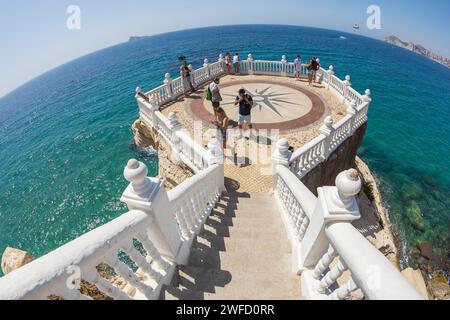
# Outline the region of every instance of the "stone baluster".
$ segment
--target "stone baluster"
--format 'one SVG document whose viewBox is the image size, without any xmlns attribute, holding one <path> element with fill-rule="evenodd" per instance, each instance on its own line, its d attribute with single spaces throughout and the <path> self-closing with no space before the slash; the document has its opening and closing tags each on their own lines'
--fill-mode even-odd
<svg viewBox="0 0 450 320">
<path fill-rule="evenodd" d="M 211 75 L 209 61 L 206 57 L 204 60 L 204 62 L 203 66 L 206 70 L 205 71 L 207 76 L 207 80 L 211 79 Z"/>
<path fill-rule="evenodd" d="M 177 219 L 181 232 L 182 235 L 185 240 L 189 239 L 191 237 L 191 233 L 190 232 L 193 228 L 193 224 L 192 222 L 186 214 L 185 212 L 185 208 L 182 207 L 184 206 L 178 206 L 175 208 L 175 212 Z"/>
<path fill-rule="evenodd" d="M 324 121 L 324 125 L 320 128 L 320 133 L 322 134 L 326 137 L 323 143 L 323 149 L 322 153 L 324 160 L 328 159 L 331 153 L 332 140 L 335 129 L 333 125 L 333 120 L 331 116 L 327 116 Z"/>
<path fill-rule="evenodd" d="M 150 263 L 146 260 L 144 256 L 139 252 L 137 250 L 134 246 L 133 241 L 130 241 L 126 247 L 125 245 L 122 249 L 134 262 L 137 266 L 151 278 L 156 282 L 159 282 L 163 275 L 154 270 Z"/>
<path fill-rule="evenodd" d="M 281 61 L 281 76 L 286 77 L 287 75 L 287 61 L 288 63 L 286 55 L 283 55 Z"/>
<path fill-rule="evenodd" d="M 172 99 L 173 95 L 172 80 L 170 74 L 171 73 L 166 73 L 165 76 L 164 84 L 166 85 L 167 94 L 169 99 Z M 186 88 L 185 89 L 186 91 Z"/>
<path fill-rule="evenodd" d="M 154 265 L 155 263 L 155 267 L 161 271 L 163 271 L 167 270 L 170 266 L 170 264 L 166 261 L 164 259 L 151 241 L 150 241 L 146 232 L 138 234 L 137 238 L 142 244 L 144 248 L 147 252 L 148 253 L 147 257 L 147 261 L 149 262 L 153 262 Z"/>
<path fill-rule="evenodd" d="M 156 178 L 151 178 L 147 177 L 148 169 L 145 164 L 132 158 L 128 163 L 124 170 L 124 178 L 131 183 L 126 189 L 121 197 L 121 201 L 127 204 L 129 210 L 141 210 L 151 216 L 153 220 L 148 227 L 148 233 L 149 239 L 155 246 L 160 253 L 164 257 L 169 261 L 177 261 L 177 255 L 181 245 L 181 235 L 178 229 L 177 223 L 173 217 L 167 193 L 163 185 L 163 181 Z"/>
<path fill-rule="evenodd" d="M 350 278 L 345 284 L 341 286 L 332 293 L 329 298 L 331 300 L 343 300 L 353 292 L 357 290 L 358 288 L 353 279 L 354 278 Z"/>
<path fill-rule="evenodd" d="M 250 53 L 249 52 L 247 60 L 248 62 L 248 73 L 249 75 L 253 75 L 254 73 L 254 59 L 252 54 Z"/>
<path fill-rule="evenodd" d="M 327 289 L 338 280 L 347 269 L 346 265 L 344 264 L 340 258 L 339 257 L 337 264 L 331 268 L 329 272 L 322 278 L 318 286 L 317 290 L 319 294 L 325 294 Z"/>
<path fill-rule="evenodd" d="M 343 91 L 343 102 L 345 103 L 347 99 L 348 95 L 348 88 L 351 87 L 352 83 L 351 82 L 351 78 L 348 74 L 347 76 L 346 74 L 345 79 L 343 82 L 344 86 Z"/>
<path fill-rule="evenodd" d="M 312 273 L 313 278 L 317 280 L 320 280 L 322 275 L 327 269 L 335 258 L 337 257 L 337 253 L 331 245 L 330 245 L 328 250 L 319 261 L 314 269 Z"/>
<path fill-rule="evenodd" d="M 147 285 L 140 280 L 130 267 L 118 259 L 117 255 L 115 252 L 114 254 L 110 254 L 105 258 L 105 262 L 114 269 L 117 274 L 123 278 L 130 284 L 137 289 L 143 294 L 144 294 L 146 298 L 153 301 L 156 297 L 154 297 L 154 292 L 153 288 Z"/>
<path fill-rule="evenodd" d="M 336 179 L 336 187 L 326 187 L 318 188 L 318 200 L 315 208 L 312 217 L 301 246 L 300 264 L 305 269 L 315 268 L 321 259 L 328 250 L 330 245 L 327 239 L 325 232 L 326 227 L 331 224 L 337 222 L 350 222 L 360 218 L 360 214 L 358 205 L 355 196 L 360 192 L 362 184 L 358 173 L 354 168 L 339 174 Z"/>
<path fill-rule="evenodd" d="M 100 291 L 109 297 L 113 298 L 115 300 L 132 300 L 132 298 L 126 294 L 126 293 L 115 286 L 107 280 L 100 276 L 98 272 L 94 269 L 93 271 L 83 274 L 83 278 L 90 283 L 94 284 Z"/>
<path fill-rule="evenodd" d="M 328 84 L 327 89 L 330 90 L 331 82 L 332 84 L 332 76 L 335 74 L 333 65 L 330 65 L 327 72 L 328 74 Z"/>
</svg>

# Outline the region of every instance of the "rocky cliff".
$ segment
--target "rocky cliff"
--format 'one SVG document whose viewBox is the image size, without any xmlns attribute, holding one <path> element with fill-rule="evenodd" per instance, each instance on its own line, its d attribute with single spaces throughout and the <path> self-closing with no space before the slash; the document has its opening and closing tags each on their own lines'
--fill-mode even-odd
<svg viewBox="0 0 450 320">
<path fill-rule="evenodd" d="M 450 67 L 450 59 L 437 54 L 429 50 L 418 44 L 410 42 L 406 42 L 401 40 L 395 36 L 388 36 L 381 39 L 381 40 L 394 45 L 398 46 L 416 53 L 435 61 L 447 67 Z"/>
</svg>

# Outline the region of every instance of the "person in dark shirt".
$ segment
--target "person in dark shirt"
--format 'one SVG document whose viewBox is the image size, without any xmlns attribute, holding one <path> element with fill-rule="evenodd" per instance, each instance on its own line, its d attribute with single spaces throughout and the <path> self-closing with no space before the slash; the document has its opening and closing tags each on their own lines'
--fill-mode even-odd
<svg viewBox="0 0 450 320">
<path fill-rule="evenodd" d="M 313 84 L 311 83 L 314 82 L 315 84 L 316 80 L 317 71 L 320 70 L 320 65 L 316 57 L 313 57 L 310 64 L 308 66 L 308 75 L 309 85 Z"/>
<path fill-rule="evenodd" d="M 187 65 L 183 65 L 181 68 L 181 75 L 183 80 L 183 84 L 185 91 L 185 95 L 188 96 L 189 94 L 189 92 L 195 92 L 195 88 L 192 83 L 192 80 L 191 71 Z"/>
<path fill-rule="evenodd" d="M 246 93 L 245 89 L 241 89 L 240 91 L 239 89 L 239 94 L 236 98 L 235 105 L 239 105 L 239 115 L 238 124 L 240 132 L 240 136 L 242 137 L 242 131 L 244 122 L 245 123 L 247 123 L 248 127 L 250 130 L 250 137 L 252 134 L 251 132 L 253 127 L 251 117 L 251 112 L 253 105 L 253 101 L 252 97 L 248 94 Z"/>
</svg>

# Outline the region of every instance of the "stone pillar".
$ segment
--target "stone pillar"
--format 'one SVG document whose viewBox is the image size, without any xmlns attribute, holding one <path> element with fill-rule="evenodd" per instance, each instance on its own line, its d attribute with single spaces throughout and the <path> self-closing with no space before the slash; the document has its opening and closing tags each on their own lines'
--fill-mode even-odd
<svg viewBox="0 0 450 320">
<path fill-rule="evenodd" d="M 346 74 L 345 79 L 343 82 L 344 86 L 343 95 L 344 97 L 343 102 L 345 103 L 347 98 L 348 90 L 349 86 L 350 88 L 352 84 L 351 82 L 351 78 L 348 74 L 347 76 Z"/>
<path fill-rule="evenodd" d="M 164 84 L 166 85 L 167 89 L 167 93 L 170 99 L 171 98 L 173 97 L 172 81 L 171 77 L 169 73 L 166 73 L 165 76 Z"/>
<path fill-rule="evenodd" d="M 181 124 L 178 120 L 176 112 L 172 112 L 168 115 L 169 124 L 169 128 L 170 128 L 172 133 L 171 140 L 172 149 L 171 152 L 171 161 L 176 164 L 178 165 L 182 165 L 182 161 L 180 156 L 181 150 L 181 143 L 180 145 L 181 140 L 178 135 L 177 132 L 182 129 L 182 125 Z"/>
<path fill-rule="evenodd" d="M 224 155 L 221 142 L 216 137 L 212 137 L 208 143 L 208 150 L 209 158 L 208 163 L 209 165 L 218 164 L 224 164 Z"/>
<path fill-rule="evenodd" d="M 182 244 L 181 237 L 177 223 L 174 218 L 168 198 L 167 193 L 163 186 L 164 182 L 160 179 L 147 177 L 148 169 L 145 164 L 132 158 L 128 163 L 124 170 L 124 177 L 130 183 L 121 197 L 121 201 L 127 204 L 129 210 L 140 210 L 151 216 L 153 220 L 150 224 L 147 232 L 150 239 L 161 254 L 170 261 L 177 261 L 178 254 Z"/>
<path fill-rule="evenodd" d="M 332 76 L 335 74 L 333 65 L 330 65 L 327 72 L 328 74 L 329 79 L 327 89 L 330 90 Z"/>
<path fill-rule="evenodd" d="M 276 188 L 277 178 L 277 167 L 280 166 L 284 166 L 289 168 L 289 164 L 292 154 L 292 152 L 288 149 L 290 148 L 289 143 L 287 139 L 280 139 L 277 143 L 274 152 L 272 156 L 272 164 L 273 186 L 273 190 L 277 189 Z"/>
<path fill-rule="evenodd" d="M 370 89 L 366 89 L 365 92 L 365 96 L 364 94 L 362 98 L 364 102 L 368 102 L 369 104 L 370 105 L 372 101 L 371 95 L 371 91 Z"/>
<path fill-rule="evenodd" d="M 253 62 L 254 64 L 254 59 L 252 54 L 250 53 L 249 52 L 247 60 L 248 62 L 248 73 L 249 75 L 253 75 L 254 73 L 253 67 L 254 68 Z"/>
<path fill-rule="evenodd" d="M 318 201 L 302 243 L 301 242 L 300 264 L 303 270 L 314 268 L 323 255 L 328 251 L 329 243 L 325 230 L 329 225 L 338 222 L 351 222 L 360 218 L 360 214 L 358 204 L 355 196 L 361 191 L 362 183 L 358 173 L 354 168 L 339 174 L 336 179 L 336 187 L 326 187 L 318 188 Z"/>
<path fill-rule="evenodd" d="M 204 61 L 203 67 L 207 68 L 206 69 L 206 71 L 208 79 L 211 79 L 211 75 L 210 71 L 209 62 L 207 58 L 205 58 Z"/>
<path fill-rule="evenodd" d="M 287 67 L 287 61 L 288 63 L 286 55 L 283 55 L 281 61 L 281 67 L 282 65 L 281 72 L 281 76 L 286 77 L 287 75 L 286 69 Z"/>
<path fill-rule="evenodd" d="M 220 169 L 220 175 L 218 175 L 217 180 L 218 178 L 218 183 L 221 187 L 221 191 L 224 192 L 226 191 L 225 185 L 224 164 L 224 154 L 221 141 L 215 137 L 212 137 L 208 143 L 208 164 L 209 166 L 214 165 L 219 165 Z"/>
<path fill-rule="evenodd" d="M 352 136 L 355 130 L 354 126 L 355 118 L 355 117 L 357 113 L 357 104 L 355 100 L 353 100 L 350 105 L 347 109 L 347 113 L 350 117 L 351 115 L 350 124 L 349 135 Z"/>
<path fill-rule="evenodd" d="M 324 135 L 326 138 L 323 145 L 324 149 L 323 152 L 324 160 L 328 159 L 331 153 L 330 149 L 331 149 L 332 136 L 335 130 L 333 126 L 333 120 L 331 116 L 327 116 L 324 121 L 324 125 L 320 128 L 320 133 Z"/>
<path fill-rule="evenodd" d="M 142 92 L 141 88 L 139 87 L 138 86 L 135 90 L 136 95 L 135 96 L 137 99 L 139 97 Z"/>
<path fill-rule="evenodd" d="M 4 252 L 2 256 L 1 265 L 2 270 L 5 275 L 10 273 L 33 261 L 32 255 L 24 251 L 18 249 L 7 247 Z"/>
</svg>

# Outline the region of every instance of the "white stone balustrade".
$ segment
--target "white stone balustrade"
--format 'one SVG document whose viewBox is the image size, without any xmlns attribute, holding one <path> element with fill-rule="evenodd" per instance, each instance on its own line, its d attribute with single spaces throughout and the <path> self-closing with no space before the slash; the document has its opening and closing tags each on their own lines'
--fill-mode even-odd
<svg viewBox="0 0 450 320">
<path fill-rule="evenodd" d="M 318 189 L 317 199 L 286 166 L 281 164 L 279 155 L 284 153 L 276 150 L 276 155 L 273 160 L 276 171 L 274 175 L 274 191 L 279 201 L 282 210 L 281 214 L 292 246 L 292 265 L 295 272 L 301 274 L 301 284 L 302 294 L 306 299 L 341 300 L 348 298 L 351 293 L 360 289 L 366 299 L 423 299 L 420 295 L 382 253 L 372 246 L 356 228 L 352 226 L 351 222 L 360 218 L 359 208 L 355 196 L 360 192 L 362 183 L 357 171 L 352 169 L 341 173 L 336 179 L 336 187 L 324 187 Z M 348 274 L 347 279 L 341 286 L 337 280 L 344 276 L 344 272 Z M 278 147 L 285 151 L 286 145 L 283 141 Z"/>
<path fill-rule="evenodd" d="M 214 164 L 204 171 L 187 180 L 181 185 L 168 192 L 164 189 L 162 180 L 147 177 L 148 169 L 142 162 L 132 159 L 128 163 L 124 170 L 124 176 L 130 183 L 120 199 L 127 204 L 131 211 L 108 223 L 74 240 L 52 252 L 0 278 L 0 300 L 33 299 L 38 300 L 56 297 L 71 300 L 91 300 L 92 297 L 83 295 L 72 283 L 85 280 L 97 286 L 99 290 L 109 297 L 122 300 L 135 299 L 139 300 L 146 299 L 151 300 L 158 299 L 163 285 L 170 285 L 176 266 L 187 262 L 195 232 L 201 228 L 224 189 L 223 166 Z M 106 264 L 129 285 L 122 290 L 110 282 L 103 269 Z M 190 221 L 194 221 L 195 229 L 183 230 L 181 218 L 186 219 L 187 211 L 192 216 Z M 119 258 L 119 252 L 124 253 L 140 269 L 136 272 Z M 135 241 L 140 241 L 145 253 L 135 247 Z M 103 265 L 102 272 L 98 268 Z"/>
</svg>

